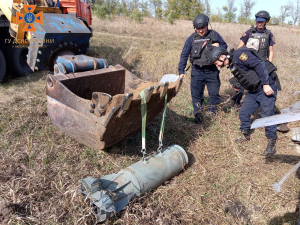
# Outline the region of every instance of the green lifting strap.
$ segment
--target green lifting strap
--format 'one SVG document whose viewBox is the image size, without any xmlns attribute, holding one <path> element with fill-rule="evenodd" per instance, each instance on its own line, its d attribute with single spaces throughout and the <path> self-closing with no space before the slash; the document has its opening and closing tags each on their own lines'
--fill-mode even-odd
<svg viewBox="0 0 300 225">
<path fill-rule="evenodd" d="M 147 105 L 145 93 L 145 89 L 140 92 L 141 100 L 141 107 L 142 125 L 142 148 L 141 152 L 143 153 L 143 160 L 145 163 L 146 147 L 146 128 L 147 110 Z M 161 128 L 160 126 L 159 142 L 159 146 L 157 150 L 159 152 L 161 152 L 163 144 L 162 143 L 163 139 L 164 127 L 166 114 L 167 98 L 167 93 L 166 91 L 165 98 L 164 109 L 162 117 Z M 154 88 L 155 88 L 161 85 L 156 85 Z"/>
<path fill-rule="evenodd" d="M 164 127 L 166 114 L 167 98 L 167 93 L 166 91 L 165 98 L 164 110 L 163 112 L 161 124 L 159 138 L 159 146 L 157 150 L 159 152 L 161 152 L 163 144 L 162 143 L 163 139 Z"/>
<path fill-rule="evenodd" d="M 143 153 L 143 160 L 144 162 L 144 157 L 146 153 L 146 126 L 147 110 L 147 104 L 145 94 L 143 89 L 140 93 L 141 99 L 141 108 L 142 124 L 142 148 L 141 152 Z"/>
</svg>

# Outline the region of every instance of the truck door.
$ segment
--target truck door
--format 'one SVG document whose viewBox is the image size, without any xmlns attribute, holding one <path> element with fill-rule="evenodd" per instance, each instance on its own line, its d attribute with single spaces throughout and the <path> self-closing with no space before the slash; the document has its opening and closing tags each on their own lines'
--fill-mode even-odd
<svg viewBox="0 0 300 225">
<path fill-rule="evenodd" d="M 80 8 L 81 12 L 80 11 L 81 17 L 85 18 L 89 26 L 90 26 L 92 21 L 91 12 L 91 8 L 89 4 L 88 0 L 80 0 L 81 4 Z"/>
</svg>

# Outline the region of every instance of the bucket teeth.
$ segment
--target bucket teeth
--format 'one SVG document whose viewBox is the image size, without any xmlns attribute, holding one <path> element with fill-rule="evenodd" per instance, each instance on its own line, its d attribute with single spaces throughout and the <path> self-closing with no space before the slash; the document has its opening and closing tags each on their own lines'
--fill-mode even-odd
<svg viewBox="0 0 300 225">
<path fill-rule="evenodd" d="M 112 96 L 106 93 L 100 92 L 93 92 L 92 95 L 92 100 L 90 112 L 94 113 L 96 116 L 100 116 L 104 114 L 105 113 L 107 104 L 111 101 L 112 97 Z"/>
<path fill-rule="evenodd" d="M 169 82 L 166 82 L 161 86 L 162 90 L 160 93 L 160 99 L 164 98 L 169 86 Z"/>
<path fill-rule="evenodd" d="M 134 93 L 131 92 L 127 93 L 124 97 L 124 99 L 122 105 L 118 114 L 117 117 L 121 117 L 128 109 L 133 98 L 133 94 Z"/>
<path fill-rule="evenodd" d="M 119 110 L 121 106 L 116 106 L 118 107 L 113 107 L 110 112 L 104 124 L 104 127 L 107 127 L 108 124 L 113 115 Z"/>
<path fill-rule="evenodd" d="M 152 86 L 144 90 L 146 101 L 147 103 L 149 101 L 151 97 L 154 90 L 154 86 Z"/>
</svg>

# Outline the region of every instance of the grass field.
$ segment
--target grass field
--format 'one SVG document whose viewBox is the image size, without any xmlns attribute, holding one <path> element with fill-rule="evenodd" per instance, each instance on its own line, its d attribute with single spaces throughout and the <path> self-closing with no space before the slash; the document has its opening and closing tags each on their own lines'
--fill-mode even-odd
<svg viewBox="0 0 300 225">
<path fill-rule="evenodd" d="M 294 174 L 286 181 L 280 194 L 275 193 L 271 184 L 279 180 L 290 168 L 300 160 L 300 149 L 291 142 L 291 133 L 278 133 L 277 153 L 273 158 L 266 160 L 260 156 L 267 144 L 263 128 L 256 129 L 247 144 L 235 144 L 234 140 L 240 135 L 238 112 L 222 104 L 215 120 L 203 112 L 203 125 L 193 124 L 189 71 L 180 93 L 168 105 L 164 145 L 179 144 L 189 153 L 189 164 L 185 171 L 151 192 L 130 202 L 128 206 L 115 217 L 108 220 L 103 224 L 295 224 L 300 215 L 296 208 L 299 203 L 300 174 Z M 88 176 L 99 177 L 109 174 L 115 173 L 141 159 L 141 134 L 139 133 L 103 151 L 98 151 L 78 143 L 73 139 L 56 128 L 47 116 L 45 86 L 46 72 L 39 72 L 30 76 L 21 78 L 10 78 L 0 86 L 0 224 L 95 224 L 88 202 L 78 194 L 78 181 Z M 94 33 L 88 55 L 107 59 L 109 64 L 120 64 L 146 80 L 157 82 L 165 74 L 178 74 L 177 68 L 181 51 L 186 39 L 193 31 L 191 21 L 175 21 L 174 25 L 148 18 L 141 23 L 132 22 L 123 18 L 116 18 L 111 21 L 94 18 Z M 299 100 L 300 85 L 299 81 L 300 55 L 299 37 L 300 31 L 281 27 L 270 27 L 276 38 L 274 62 L 277 67 L 283 89 L 278 95 L 277 106 L 282 109 Z M 221 34 L 230 48 L 238 46 L 240 36 L 250 27 L 246 25 L 213 23 L 212 27 Z M 147 126 L 147 148 L 150 154 L 157 149 L 160 121 L 160 116 Z M 228 81 L 231 76 L 228 70 L 222 69 L 220 76 L 222 84 L 220 93 L 224 102 L 234 94 Z M 290 128 L 299 126 L 299 122 L 289 123 Z"/>
</svg>

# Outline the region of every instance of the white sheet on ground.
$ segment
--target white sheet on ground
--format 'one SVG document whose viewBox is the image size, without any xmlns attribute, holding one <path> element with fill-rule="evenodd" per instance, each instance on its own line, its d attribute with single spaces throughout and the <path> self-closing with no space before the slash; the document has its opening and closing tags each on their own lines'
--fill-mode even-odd
<svg viewBox="0 0 300 225">
<path fill-rule="evenodd" d="M 179 80 L 179 76 L 174 74 L 166 74 L 161 78 L 160 83 L 171 82 L 175 82 L 178 78 Z"/>
</svg>

